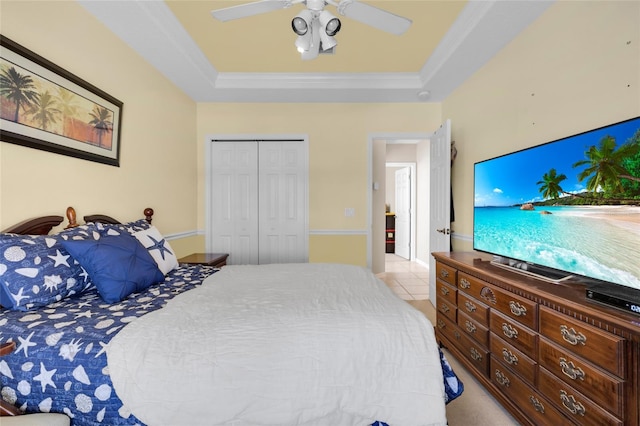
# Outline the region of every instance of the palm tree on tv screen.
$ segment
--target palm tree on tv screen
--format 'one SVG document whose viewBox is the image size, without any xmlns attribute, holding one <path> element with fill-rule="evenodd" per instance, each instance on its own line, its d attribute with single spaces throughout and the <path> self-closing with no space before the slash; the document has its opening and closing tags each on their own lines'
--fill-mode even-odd
<svg viewBox="0 0 640 426">
<path fill-rule="evenodd" d="M 545 199 L 555 199 L 559 198 L 560 194 L 567 194 L 562 188 L 560 184 L 563 181 L 567 179 L 567 175 L 563 174 L 558 175 L 556 170 L 557 169 L 553 168 L 543 175 L 542 180 L 537 182 L 536 185 L 541 185 L 538 192 L 541 192 Z"/>
<path fill-rule="evenodd" d="M 582 181 L 587 178 L 586 189 L 592 192 L 597 192 L 600 187 L 606 192 L 612 194 L 622 194 L 624 190 L 621 179 L 628 179 L 634 181 L 640 182 L 640 177 L 632 176 L 629 172 L 623 165 L 625 160 L 636 155 L 640 152 L 640 144 L 637 138 L 628 143 L 622 145 L 616 150 L 616 142 L 614 138 L 610 136 L 605 136 L 600 141 L 598 146 L 591 146 L 585 153 L 586 159 L 574 163 L 572 167 L 588 166 L 578 174 L 578 179 Z"/>
<path fill-rule="evenodd" d="M 0 74 L 0 91 L 1 95 L 15 103 L 14 122 L 19 123 L 19 113 L 21 106 L 24 111 L 38 101 L 40 96 L 38 92 L 31 76 L 21 74 L 13 67 L 3 70 Z"/>
</svg>

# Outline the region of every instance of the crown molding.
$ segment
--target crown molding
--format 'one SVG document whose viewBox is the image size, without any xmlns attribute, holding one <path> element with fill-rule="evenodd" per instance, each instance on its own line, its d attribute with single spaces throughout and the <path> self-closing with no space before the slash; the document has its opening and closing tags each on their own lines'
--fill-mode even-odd
<svg viewBox="0 0 640 426">
<path fill-rule="evenodd" d="M 78 0 L 78 2 L 196 102 L 441 102 L 461 84 L 487 62 L 519 33 L 542 14 L 555 1 L 539 0 L 517 1 L 487 0 L 470 0 L 441 42 L 418 73 L 220 73 L 210 63 L 173 14 L 164 1 L 131 0 L 125 1 L 104 1 Z"/>
<path fill-rule="evenodd" d="M 198 47 L 164 1 L 131 0 L 123 1 L 110 1 L 78 0 L 76 1 L 92 14 L 128 45 L 195 101 L 204 101 L 214 93 L 218 72 Z"/>
<path fill-rule="evenodd" d="M 483 66 L 543 13 L 556 0 L 499 1 L 470 0 L 420 71 L 420 77 L 425 90 L 429 91 L 431 100 L 442 101 L 467 79 Z"/>
</svg>

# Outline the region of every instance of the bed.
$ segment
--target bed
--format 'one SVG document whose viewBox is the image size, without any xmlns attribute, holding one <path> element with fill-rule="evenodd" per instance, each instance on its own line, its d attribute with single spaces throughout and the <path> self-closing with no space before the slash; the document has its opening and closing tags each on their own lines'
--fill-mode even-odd
<svg viewBox="0 0 640 426">
<path fill-rule="evenodd" d="M 0 233 L 0 305 L 0 352 L 10 352 L 0 358 L 0 389 L 4 406 L 14 413 L 56 412 L 68 415 L 73 425 L 391 425 L 446 425 L 445 404 L 460 395 L 464 389 L 439 350 L 432 326 L 422 314 L 396 296 L 366 268 L 337 264 L 229 265 L 220 269 L 202 265 L 178 264 L 169 243 L 151 223 L 153 210 L 145 209 L 145 219 L 124 223 L 104 215 L 84 216 L 84 224 L 78 225 L 74 208 L 68 208 L 66 229 L 50 236 L 49 231 L 63 222 L 63 216 L 49 216 L 25 221 Z"/>
</svg>

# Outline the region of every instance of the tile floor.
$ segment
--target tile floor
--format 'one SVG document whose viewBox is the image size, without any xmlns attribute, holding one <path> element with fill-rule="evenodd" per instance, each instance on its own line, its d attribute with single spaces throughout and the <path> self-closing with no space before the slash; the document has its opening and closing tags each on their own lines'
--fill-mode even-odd
<svg viewBox="0 0 640 426">
<path fill-rule="evenodd" d="M 429 296 L 429 273 L 428 268 L 416 262 L 412 262 L 394 254 L 385 254 L 385 272 L 376 275 L 383 281 L 400 297 L 405 300 L 426 300 Z"/>
</svg>

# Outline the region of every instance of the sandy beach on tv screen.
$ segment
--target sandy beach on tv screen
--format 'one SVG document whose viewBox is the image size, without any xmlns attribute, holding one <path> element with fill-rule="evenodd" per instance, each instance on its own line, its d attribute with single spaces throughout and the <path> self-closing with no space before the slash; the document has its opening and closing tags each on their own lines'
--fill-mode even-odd
<svg viewBox="0 0 640 426">
<path fill-rule="evenodd" d="M 623 226 L 628 229 L 637 233 L 640 234 L 640 206 L 582 206 L 586 210 L 580 215 L 587 217 L 613 221 L 616 225 Z"/>
</svg>

